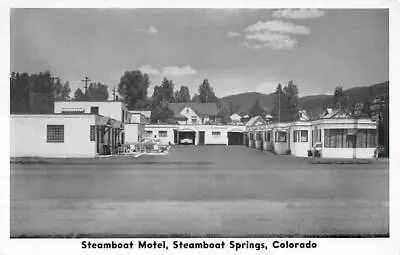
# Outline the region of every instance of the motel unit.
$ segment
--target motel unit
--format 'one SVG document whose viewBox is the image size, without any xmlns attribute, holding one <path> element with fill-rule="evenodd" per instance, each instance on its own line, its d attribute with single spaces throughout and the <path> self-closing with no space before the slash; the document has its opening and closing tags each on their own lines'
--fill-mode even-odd
<svg viewBox="0 0 400 255">
<path fill-rule="evenodd" d="M 369 119 L 364 118 L 356 119 L 352 118 L 347 114 L 341 111 L 337 111 L 314 121 L 300 121 L 285 123 L 275 123 L 263 125 L 248 125 L 246 128 L 247 135 L 244 136 L 249 140 L 244 142 L 250 147 L 258 150 L 271 151 L 277 154 L 289 154 L 299 157 L 308 157 L 308 150 L 313 150 L 315 144 L 319 143 L 321 146 L 321 157 L 330 158 L 373 158 L 377 143 L 377 123 Z"/>
</svg>

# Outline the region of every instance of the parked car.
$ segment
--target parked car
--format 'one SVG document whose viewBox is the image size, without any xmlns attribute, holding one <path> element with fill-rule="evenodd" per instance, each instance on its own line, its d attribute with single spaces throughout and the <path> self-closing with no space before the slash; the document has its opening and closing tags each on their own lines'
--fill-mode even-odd
<svg viewBox="0 0 400 255">
<path fill-rule="evenodd" d="M 185 139 L 181 139 L 180 142 L 182 144 L 193 144 L 193 140 L 189 138 L 183 138 Z"/>
</svg>

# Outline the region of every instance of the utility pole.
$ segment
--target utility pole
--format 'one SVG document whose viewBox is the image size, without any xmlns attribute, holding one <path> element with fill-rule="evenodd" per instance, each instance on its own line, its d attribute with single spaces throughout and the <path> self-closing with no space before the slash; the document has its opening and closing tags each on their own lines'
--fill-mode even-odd
<svg viewBox="0 0 400 255">
<path fill-rule="evenodd" d="M 281 101 L 280 103 L 281 92 L 282 91 L 278 90 L 278 123 L 280 122 L 281 116 Z"/>
<path fill-rule="evenodd" d="M 92 81 L 90 80 L 86 75 L 84 80 L 82 80 L 85 84 L 84 86 L 85 92 L 86 95 L 88 87 L 88 82 Z"/>
</svg>

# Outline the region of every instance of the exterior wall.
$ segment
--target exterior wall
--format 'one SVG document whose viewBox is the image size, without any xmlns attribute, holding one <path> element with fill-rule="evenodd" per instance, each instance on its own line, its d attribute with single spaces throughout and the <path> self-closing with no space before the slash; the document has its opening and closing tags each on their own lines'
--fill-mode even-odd
<svg viewBox="0 0 400 255">
<path fill-rule="evenodd" d="M 223 144 L 228 145 L 228 132 L 244 132 L 244 126 L 216 125 L 186 125 L 182 126 L 176 125 L 146 125 L 145 128 L 146 131 L 153 131 L 153 137 L 155 136 L 160 139 L 163 144 L 174 144 L 174 129 L 178 132 L 186 132 L 191 131 L 196 133 L 195 145 L 199 144 L 199 132 L 204 130 L 204 144 L 207 145 L 219 144 Z M 159 130 L 167 131 L 167 137 L 159 137 L 158 132 Z M 213 136 L 211 132 L 220 132 L 220 136 Z"/>
<path fill-rule="evenodd" d="M 223 130 L 215 128 L 217 129 L 213 130 L 209 130 L 205 131 L 205 143 L 206 145 L 221 144 L 228 145 L 228 139 L 227 130 Z M 220 136 L 214 136 L 213 137 L 212 132 L 220 132 Z"/>
<path fill-rule="evenodd" d="M 128 123 L 124 125 L 125 131 L 125 143 L 130 144 L 139 142 L 144 136 L 144 124 L 134 123 Z"/>
<path fill-rule="evenodd" d="M 130 113 L 131 117 L 129 121 L 131 123 L 139 123 L 144 124 L 146 123 L 146 119 L 145 116 L 139 113 Z"/>
<path fill-rule="evenodd" d="M 374 154 L 375 148 L 322 148 L 321 153 L 321 157 L 328 158 L 373 158 Z"/>
<path fill-rule="evenodd" d="M 129 122 L 128 115 L 128 111 L 126 107 L 122 102 L 116 101 L 58 101 L 54 102 L 54 113 L 61 113 L 64 111 L 62 110 L 71 111 L 82 109 L 85 113 L 90 114 L 90 107 L 99 107 L 99 115 L 106 116 L 110 117 L 116 120 L 123 122 Z M 122 120 L 122 111 L 124 111 L 125 120 Z"/>
<path fill-rule="evenodd" d="M 95 124 L 95 115 L 11 115 L 10 122 L 10 127 L 12 132 L 10 132 L 10 142 L 11 146 L 10 151 L 11 157 L 47 157 L 60 158 L 75 157 L 90 158 L 96 156 L 96 141 L 90 141 L 90 126 Z M 47 125 L 64 125 L 64 143 L 47 143 Z"/>
<path fill-rule="evenodd" d="M 152 137 L 159 138 L 162 145 L 174 144 L 174 130 L 178 129 L 177 128 L 177 125 L 147 125 L 144 127 L 145 131 L 152 131 Z M 159 131 L 167 131 L 167 137 L 160 137 L 159 135 Z"/>
<path fill-rule="evenodd" d="M 290 128 L 290 146 L 291 154 L 298 157 L 308 157 L 308 150 L 312 149 L 311 139 L 312 141 L 311 133 L 311 129 L 312 131 L 311 125 L 308 125 L 300 123 L 291 127 Z M 307 133 L 307 142 L 302 142 L 298 140 L 297 142 L 294 142 L 295 137 L 294 136 L 294 131 L 301 131 L 306 129 Z"/>
</svg>

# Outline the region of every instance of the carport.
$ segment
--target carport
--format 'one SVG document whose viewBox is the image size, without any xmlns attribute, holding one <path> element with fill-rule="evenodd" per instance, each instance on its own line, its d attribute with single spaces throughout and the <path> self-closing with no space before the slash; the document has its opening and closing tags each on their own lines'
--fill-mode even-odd
<svg viewBox="0 0 400 255">
<path fill-rule="evenodd" d="M 243 145 L 243 136 L 242 132 L 227 132 L 228 138 L 228 145 Z"/>
</svg>

